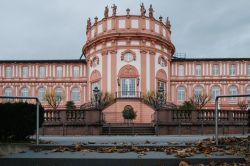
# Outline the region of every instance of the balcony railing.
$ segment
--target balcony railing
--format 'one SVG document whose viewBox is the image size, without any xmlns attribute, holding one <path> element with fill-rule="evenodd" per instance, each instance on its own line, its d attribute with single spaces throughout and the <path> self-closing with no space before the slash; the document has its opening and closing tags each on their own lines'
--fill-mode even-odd
<svg viewBox="0 0 250 166">
<path fill-rule="evenodd" d="M 115 97 L 118 98 L 141 98 L 142 96 L 141 97 L 141 92 L 139 91 L 118 91 L 117 93 L 116 91 Z"/>
</svg>

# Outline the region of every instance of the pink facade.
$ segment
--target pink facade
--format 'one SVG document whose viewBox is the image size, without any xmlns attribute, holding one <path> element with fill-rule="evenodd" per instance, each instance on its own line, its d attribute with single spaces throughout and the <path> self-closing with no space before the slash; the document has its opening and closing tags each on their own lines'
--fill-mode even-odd
<svg viewBox="0 0 250 166">
<path fill-rule="evenodd" d="M 62 90 L 66 94 L 61 107 L 64 107 L 66 101 L 74 100 L 78 107 L 83 104 L 91 101 L 92 91 L 95 86 L 103 92 L 109 92 L 118 98 L 115 103 L 103 111 L 108 114 L 120 114 L 124 106 L 129 105 L 134 105 L 138 114 L 137 122 L 150 122 L 150 118 L 154 111 L 150 108 L 139 102 L 138 98 L 150 91 L 157 91 L 159 87 L 163 87 L 167 96 L 167 100 L 178 105 L 192 97 L 196 93 L 200 93 L 207 94 L 213 97 L 220 95 L 250 93 L 250 58 L 202 59 L 198 59 L 178 58 L 174 57 L 175 48 L 171 40 L 171 27 L 169 19 L 163 22 L 162 19 L 156 20 L 151 12 L 150 16 L 140 15 L 130 15 L 129 11 L 124 16 L 116 16 L 116 11 L 113 10 L 112 16 L 108 16 L 107 11 L 104 18 L 100 20 L 95 18 L 94 23 L 88 22 L 86 34 L 87 40 L 82 50 L 85 59 L 79 60 L 37 60 L 17 61 L 13 60 L 5 61 L 0 61 L 0 95 L 7 95 L 20 96 L 24 95 L 33 96 L 42 96 L 41 88 Z M 238 109 L 237 105 L 238 101 L 244 99 L 222 99 L 220 107 L 226 109 Z M 214 108 L 214 102 L 213 100 L 204 108 Z M 48 107 L 46 102 L 41 103 Z"/>
</svg>

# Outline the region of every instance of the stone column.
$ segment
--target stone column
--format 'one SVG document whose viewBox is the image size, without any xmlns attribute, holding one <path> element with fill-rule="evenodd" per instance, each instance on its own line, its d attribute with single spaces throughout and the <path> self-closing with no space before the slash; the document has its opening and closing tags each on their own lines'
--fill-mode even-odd
<svg viewBox="0 0 250 166">
<path fill-rule="evenodd" d="M 111 93 L 114 94 L 116 94 L 114 93 L 118 90 L 116 89 L 117 83 L 116 85 L 117 81 L 117 75 L 116 70 L 117 72 L 116 57 L 117 59 L 116 55 L 117 51 L 113 50 L 111 52 L 110 50 L 111 56 Z"/>
<path fill-rule="evenodd" d="M 141 55 L 141 82 L 140 80 L 141 86 L 141 92 L 142 94 L 146 94 L 147 93 L 146 84 L 146 78 L 147 80 L 146 76 L 147 78 L 146 67 L 147 67 L 146 64 L 146 53 L 148 53 L 144 50 L 142 50 L 140 51 Z"/>
</svg>

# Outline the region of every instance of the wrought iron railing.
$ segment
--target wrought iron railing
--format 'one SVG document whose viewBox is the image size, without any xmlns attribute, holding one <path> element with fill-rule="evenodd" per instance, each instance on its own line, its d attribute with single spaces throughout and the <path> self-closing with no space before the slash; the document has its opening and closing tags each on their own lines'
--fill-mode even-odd
<svg viewBox="0 0 250 166">
<path fill-rule="evenodd" d="M 118 98 L 141 98 L 142 96 L 140 91 L 118 91 L 117 93 L 116 91 L 115 97 Z"/>
</svg>

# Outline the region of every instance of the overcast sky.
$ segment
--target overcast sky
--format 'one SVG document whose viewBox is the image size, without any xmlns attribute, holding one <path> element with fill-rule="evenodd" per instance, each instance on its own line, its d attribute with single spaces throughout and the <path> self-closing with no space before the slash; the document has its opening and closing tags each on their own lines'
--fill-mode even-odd
<svg viewBox="0 0 250 166">
<path fill-rule="evenodd" d="M 162 15 L 164 19 L 169 15 L 172 26 L 172 41 L 176 48 L 176 52 L 185 52 L 188 57 L 222 57 L 250 57 L 250 0 L 143 0 L 48 0 L 0 0 L 0 59 L 78 59 L 81 54 L 81 49 L 85 41 L 86 35 L 85 36 L 86 21 L 88 17 L 94 18 L 95 16 L 102 18 L 105 5 L 111 6 L 114 2 L 118 6 L 117 11 L 118 15 L 124 15 L 127 8 L 131 8 L 131 14 L 139 14 L 140 4 L 142 1 L 147 9 L 151 3 L 155 11 L 155 19 Z"/>
</svg>

